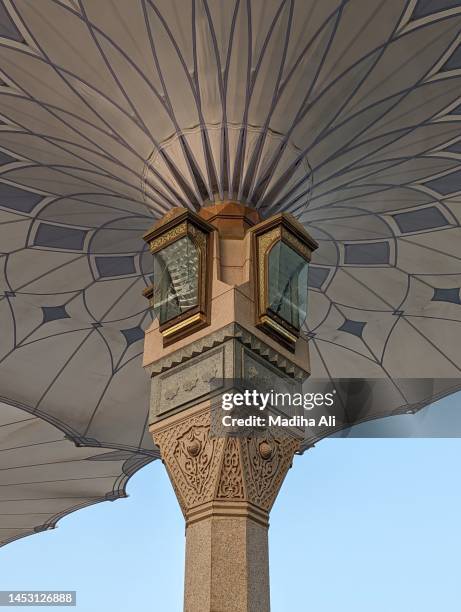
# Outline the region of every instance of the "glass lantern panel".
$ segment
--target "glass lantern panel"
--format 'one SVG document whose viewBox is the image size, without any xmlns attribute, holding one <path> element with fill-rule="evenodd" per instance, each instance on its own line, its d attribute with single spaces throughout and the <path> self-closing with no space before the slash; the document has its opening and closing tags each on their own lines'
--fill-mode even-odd
<svg viewBox="0 0 461 612">
<path fill-rule="evenodd" d="M 268 259 L 268 294 L 269 308 L 277 315 L 298 330 L 307 317 L 308 271 L 308 262 L 284 242 L 280 241 L 271 248 Z"/>
<path fill-rule="evenodd" d="M 159 318 L 161 325 L 198 305 L 199 272 L 200 258 L 199 252 L 190 238 L 187 236 L 176 241 L 154 254 L 154 311 Z"/>
</svg>

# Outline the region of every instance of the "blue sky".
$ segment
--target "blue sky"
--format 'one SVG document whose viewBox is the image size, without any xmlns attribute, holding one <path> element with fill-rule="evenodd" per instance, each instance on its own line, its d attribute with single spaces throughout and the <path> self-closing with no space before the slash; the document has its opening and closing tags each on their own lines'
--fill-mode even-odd
<svg viewBox="0 0 461 612">
<path fill-rule="evenodd" d="M 461 495 L 461 438 L 376 439 L 348 438 L 324 440 L 295 461 L 271 514 L 270 547 L 272 612 L 311 610 L 319 612 L 405 612 L 409 610 L 458 612 L 461 593 L 459 570 Z M 156 461 L 132 478 L 128 486 L 129 498 L 84 509 L 62 520 L 57 529 L 20 540 L 0 549 L 0 589 L 56 590 L 77 589 L 78 612 L 101 612 L 177 612 L 182 610 L 184 543 L 183 520 L 162 464 Z M 431 406 L 425 420 L 442 412 L 450 418 L 460 415 L 461 393 Z M 41 607 L 43 611 L 57 608 Z"/>
</svg>

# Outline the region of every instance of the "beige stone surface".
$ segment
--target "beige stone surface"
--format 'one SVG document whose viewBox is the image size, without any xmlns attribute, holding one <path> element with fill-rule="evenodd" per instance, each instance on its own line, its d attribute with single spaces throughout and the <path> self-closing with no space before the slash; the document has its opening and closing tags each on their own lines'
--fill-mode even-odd
<svg viewBox="0 0 461 612">
<path fill-rule="evenodd" d="M 188 526 L 186 538 L 186 566 L 184 608 L 185 612 L 270 612 L 268 550 L 268 529 L 244 517 L 231 518 L 212 517 Z"/>
</svg>

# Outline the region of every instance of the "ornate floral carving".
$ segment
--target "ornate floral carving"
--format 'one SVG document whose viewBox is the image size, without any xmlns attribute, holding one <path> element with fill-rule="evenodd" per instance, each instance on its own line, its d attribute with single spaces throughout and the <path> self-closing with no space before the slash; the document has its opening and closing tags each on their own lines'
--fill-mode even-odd
<svg viewBox="0 0 461 612">
<path fill-rule="evenodd" d="M 292 461 L 294 454 L 299 447 L 299 441 L 287 436 L 277 438 L 268 433 L 259 437 L 237 438 L 217 438 L 209 436 L 210 426 L 210 411 L 206 411 L 168 423 L 164 421 L 152 429 L 155 443 L 159 446 L 162 458 L 167 468 L 181 506 L 186 517 L 190 511 L 196 512 L 202 505 L 225 500 L 227 504 L 234 502 L 248 502 L 266 512 L 270 510 Z"/>
<path fill-rule="evenodd" d="M 173 399 L 177 396 L 178 392 L 178 387 L 169 386 L 164 390 L 164 395 L 165 399 L 169 401 Z"/>
<path fill-rule="evenodd" d="M 178 438 L 174 452 L 174 456 L 178 466 L 188 483 L 194 490 L 198 496 L 202 495 L 204 489 L 209 477 L 213 457 L 214 445 L 213 440 L 208 437 L 208 428 L 205 426 L 193 426 Z"/>
<path fill-rule="evenodd" d="M 265 496 L 272 487 L 281 465 L 279 447 L 280 443 L 276 439 L 269 442 L 267 440 L 261 441 L 255 438 L 247 439 L 249 462 L 249 476 L 256 493 L 256 499 L 262 501 Z M 261 453 L 260 449 L 265 446 L 271 449 L 271 453 Z"/>
<path fill-rule="evenodd" d="M 248 497 L 253 503 L 267 510 L 271 508 L 275 500 L 284 478 L 291 465 L 294 454 L 299 447 L 299 441 L 289 436 L 276 438 L 269 434 L 265 436 L 245 438 L 242 442 L 242 454 Z"/>
<path fill-rule="evenodd" d="M 214 484 L 219 467 L 224 440 L 215 438 L 210 438 L 208 434 L 210 426 L 210 412 L 204 412 L 195 416 L 162 427 L 160 431 L 154 433 L 154 441 L 158 445 L 181 507 L 185 514 L 187 510 L 213 498 Z"/>
<path fill-rule="evenodd" d="M 258 446 L 259 452 L 263 460 L 269 460 L 272 456 L 274 452 L 274 448 L 273 447 L 270 443 L 266 441 L 262 441 Z"/>
<path fill-rule="evenodd" d="M 234 438 L 229 438 L 225 447 L 221 469 L 221 473 L 217 493 L 217 498 L 222 499 L 244 499 L 244 488 L 242 472 L 242 468 L 238 441 Z"/>
<path fill-rule="evenodd" d="M 198 378 L 197 376 L 193 376 L 193 377 L 186 379 L 182 385 L 184 390 L 188 392 L 192 390 L 196 387 L 198 382 Z"/>
</svg>

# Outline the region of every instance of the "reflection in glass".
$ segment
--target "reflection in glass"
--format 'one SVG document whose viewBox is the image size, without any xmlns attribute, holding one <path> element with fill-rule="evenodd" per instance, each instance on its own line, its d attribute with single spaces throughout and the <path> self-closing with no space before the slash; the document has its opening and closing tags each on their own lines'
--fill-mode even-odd
<svg viewBox="0 0 461 612">
<path fill-rule="evenodd" d="M 199 259 L 199 251 L 188 236 L 176 241 L 154 254 L 154 310 L 159 319 L 160 325 L 198 305 Z"/>
<path fill-rule="evenodd" d="M 307 285 L 308 269 L 308 262 L 294 250 L 281 240 L 273 246 L 268 256 L 268 294 L 270 310 L 295 328 L 299 330 L 307 315 L 307 299 L 308 289 Z"/>
</svg>

